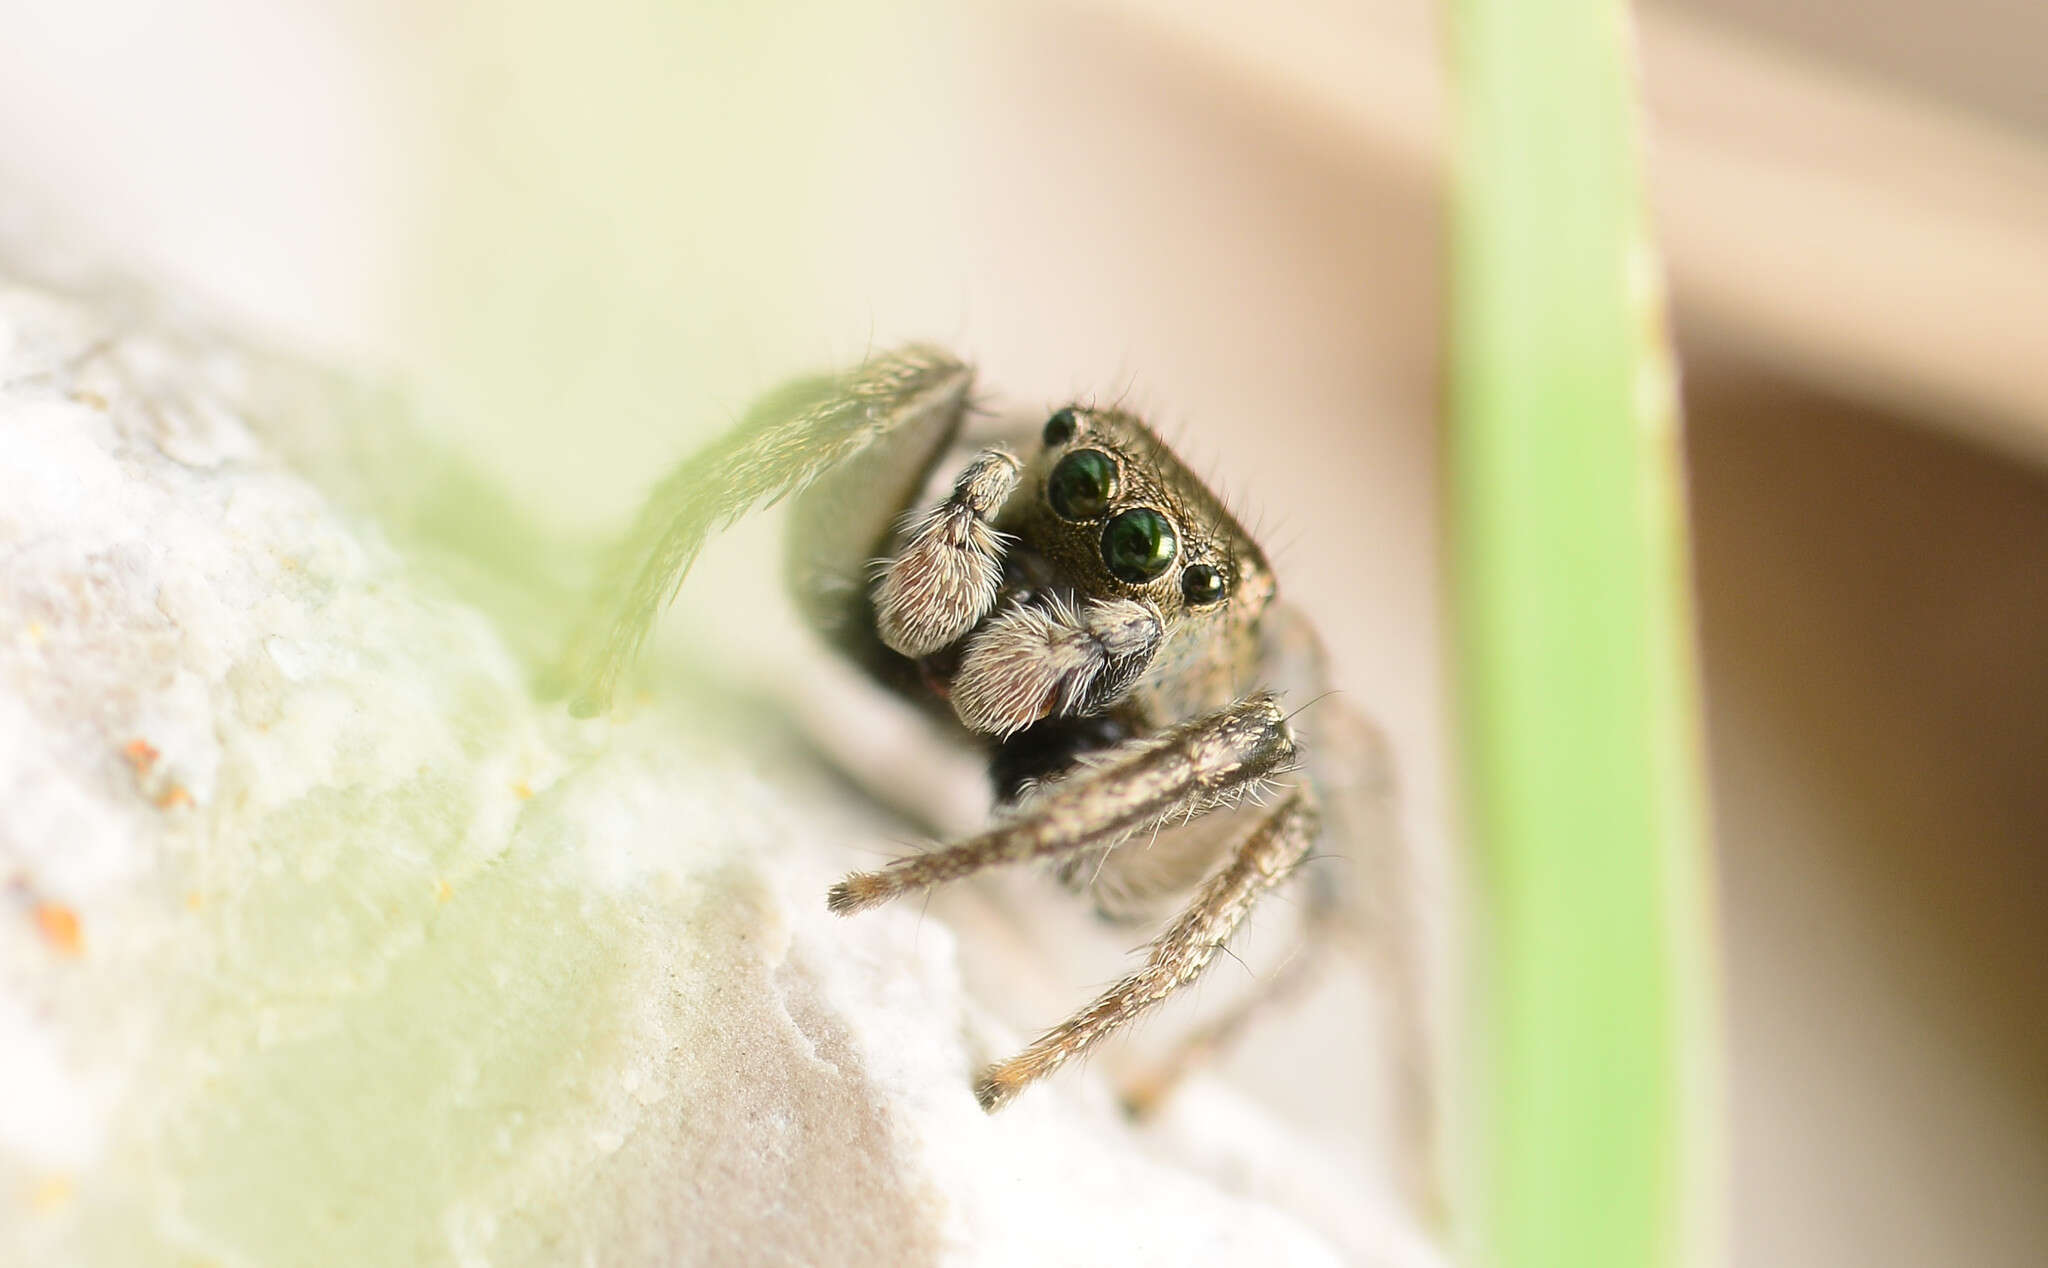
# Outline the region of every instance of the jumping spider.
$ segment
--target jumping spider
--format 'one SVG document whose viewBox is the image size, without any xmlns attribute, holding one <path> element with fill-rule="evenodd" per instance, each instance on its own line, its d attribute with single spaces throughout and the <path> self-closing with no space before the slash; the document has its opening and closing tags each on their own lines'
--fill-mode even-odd
<svg viewBox="0 0 2048 1268">
<path fill-rule="evenodd" d="M 940 349 L 914 345 L 871 359 L 848 373 L 796 382 L 758 403 L 737 428 L 686 460 L 649 496 L 600 619 L 573 645 L 565 664 L 580 717 L 599 711 L 708 536 L 749 510 L 794 493 L 786 576 L 803 615 L 822 636 L 881 684 L 959 728 L 987 749 L 999 812 L 993 827 L 964 841 L 847 877 L 829 891 L 830 910 L 847 915 L 996 864 L 1048 860 L 1113 913 L 1195 886 L 1187 904 L 1151 945 L 1144 964 L 1019 1054 L 984 1070 L 974 1092 L 989 1112 L 1197 978 L 1264 892 L 1296 877 L 1306 882 L 1299 953 L 1129 1093 L 1136 1109 L 1156 1102 L 1194 1060 L 1218 1046 L 1259 1004 L 1300 982 L 1314 946 L 1339 930 L 1337 872 L 1298 869 L 1324 833 L 1370 836 L 1388 817 L 1375 736 L 1335 699 L 1290 718 L 1282 692 L 1321 692 L 1321 650 L 1306 622 L 1276 599 L 1275 579 L 1260 545 L 1143 422 L 1123 411 L 1069 404 L 1004 448 L 963 446 L 974 371 Z M 1420 1105 L 1420 1060 L 1407 1060 L 1410 1106 Z M 1401 911 L 1380 895 L 1382 926 Z M 1417 1031 L 1412 1007 L 1395 1030 Z"/>
</svg>

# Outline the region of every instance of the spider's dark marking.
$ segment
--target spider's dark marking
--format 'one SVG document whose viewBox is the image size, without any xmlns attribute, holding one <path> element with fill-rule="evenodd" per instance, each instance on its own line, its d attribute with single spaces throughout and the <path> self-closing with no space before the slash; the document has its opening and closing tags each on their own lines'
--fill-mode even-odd
<svg viewBox="0 0 2048 1268">
<path fill-rule="evenodd" d="M 998 804 L 1014 802 L 1026 787 L 1073 768 L 1081 758 L 1110 749 L 1131 737 L 1127 722 L 1110 714 L 1084 717 L 1045 719 L 1013 735 L 992 752 L 990 774 Z"/>
</svg>

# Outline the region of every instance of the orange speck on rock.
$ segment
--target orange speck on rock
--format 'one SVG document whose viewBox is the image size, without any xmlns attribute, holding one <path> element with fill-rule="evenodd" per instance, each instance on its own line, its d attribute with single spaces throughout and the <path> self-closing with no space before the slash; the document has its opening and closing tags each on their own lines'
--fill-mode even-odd
<svg viewBox="0 0 2048 1268">
<path fill-rule="evenodd" d="M 38 929 L 44 939 L 52 948 L 65 955 L 74 956 L 82 955 L 84 949 L 81 923 L 75 911 L 60 903 L 44 901 L 35 905 L 34 914 Z"/>
<path fill-rule="evenodd" d="M 198 890 L 186 891 L 183 899 L 185 907 L 191 911 L 198 911 L 204 906 L 204 897 Z"/>
<path fill-rule="evenodd" d="M 160 755 L 159 751 L 145 740 L 138 738 L 129 742 L 123 749 L 123 755 L 139 774 L 146 772 L 152 767 Z"/>
<path fill-rule="evenodd" d="M 534 792 L 528 783 L 522 779 L 512 782 L 511 789 L 520 800 L 528 800 L 534 796 Z"/>
<path fill-rule="evenodd" d="M 445 879 L 437 879 L 435 887 L 435 898 L 438 903 L 444 903 L 452 899 L 452 888 Z"/>
<path fill-rule="evenodd" d="M 180 784 L 170 784 L 154 800 L 154 804 L 160 809 L 168 810 L 194 804 L 190 793 Z"/>
</svg>

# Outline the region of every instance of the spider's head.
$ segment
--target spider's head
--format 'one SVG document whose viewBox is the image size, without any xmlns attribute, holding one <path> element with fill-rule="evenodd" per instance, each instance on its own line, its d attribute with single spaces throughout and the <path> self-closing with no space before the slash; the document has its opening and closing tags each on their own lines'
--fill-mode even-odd
<svg viewBox="0 0 2048 1268">
<path fill-rule="evenodd" d="M 1139 716 L 1157 723 L 1225 705 L 1251 683 L 1259 664 L 1258 618 L 1274 597 L 1275 583 L 1264 554 L 1217 497 L 1142 422 L 1124 412 L 1071 406 L 1052 413 L 996 523 L 1008 539 L 995 606 L 940 667 L 956 716 L 974 732 L 1007 736 L 1048 719 L 1094 717 L 1129 700 Z"/>
<path fill-rule="evenodd" d="M 1157 608 L 1173 642 L 1250 625 L 1274 595 L 1274 580 L 1264 554 L 1213 492 L 1139 420 L 1119 411 L 1070 406 L 1057 410 L 1043 427 L 1041 443 L 1027 463 L 1020 492 L 1003 524 L 1045 571 L 1045 581 L 1082 599 L 1119 598 L 1148 601 Z"/>
</svg>

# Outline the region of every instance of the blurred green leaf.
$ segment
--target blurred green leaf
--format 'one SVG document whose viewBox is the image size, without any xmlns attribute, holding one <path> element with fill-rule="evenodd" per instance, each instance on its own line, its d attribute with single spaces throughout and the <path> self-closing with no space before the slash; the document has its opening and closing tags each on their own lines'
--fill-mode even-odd
<svg viewBox="0 0 2048 1268">
<path fill-rule="evenodd" d="M 1615 0 L 1458 0 L 1452 33 L 1458 125 L 1453 277 L 1450 482 L 1463 770 L 1479 894 L 1473 964 L 1479 975 L 1475 1123 L 1483 1133 L 1477 1221 L 1486 1260 L 1510 1268 L 1639 1268 L 1710 1260 L 1718 1190 L 1717 1015 L 1677 418 L 1659 268 L 1643 209 L 1627 9 Z"/>
</svg>

